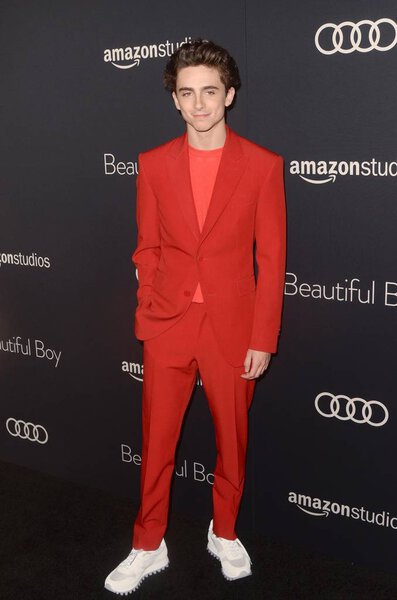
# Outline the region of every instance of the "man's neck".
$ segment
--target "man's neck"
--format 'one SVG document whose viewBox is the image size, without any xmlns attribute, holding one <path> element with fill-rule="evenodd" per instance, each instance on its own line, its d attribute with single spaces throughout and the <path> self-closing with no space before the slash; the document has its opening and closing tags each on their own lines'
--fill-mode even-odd
<svg viewBox="0 0 397 600">
<path fill-rule="evenodd" d="M 195 148 L 205 150 L 210 150 L 222 147 L 224 145 L 226 138 L 226 126 L 224 120 L 208 131 L 199 132 L 187 124 L 187 133 L 189 145 Z"/>
</svg>

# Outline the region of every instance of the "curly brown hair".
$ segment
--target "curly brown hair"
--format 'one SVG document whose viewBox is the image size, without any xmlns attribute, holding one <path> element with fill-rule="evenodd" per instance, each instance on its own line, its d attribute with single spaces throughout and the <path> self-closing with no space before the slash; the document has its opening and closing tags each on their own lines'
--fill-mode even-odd
<svg viewBox="0 0 397 600">
<path fill-rule="evenodd" d="M 236 63 L 227 50 L 211 41 L 199 38 L 191 42 L 183 43 L 171 56 L 166 65 L 163 76 L 163 81 L 165 89 L 170 92 L 176 91 L 176 79 L 179 70 L 185 67 L 203 65 L 217 68 L 222 82 L 225 85 L 226 93 L 231 86 L 237 90 L 241 85 L 238 67 Z"/>
</svg>

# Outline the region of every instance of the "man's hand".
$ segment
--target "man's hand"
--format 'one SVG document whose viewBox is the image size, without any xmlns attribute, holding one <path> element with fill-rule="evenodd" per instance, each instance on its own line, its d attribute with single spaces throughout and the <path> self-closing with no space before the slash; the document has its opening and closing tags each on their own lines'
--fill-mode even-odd
<svg viewBox="0 0 397 600">
<path fill-rule="evenodd" d="M 245 374 L 241 374 L 241 377 L 247 379 L 253 379 L 259 377 L 268 367 L 271 357 L 271 353 L 250 349 L 248 349 L 244 363 Z"/>
</svg>

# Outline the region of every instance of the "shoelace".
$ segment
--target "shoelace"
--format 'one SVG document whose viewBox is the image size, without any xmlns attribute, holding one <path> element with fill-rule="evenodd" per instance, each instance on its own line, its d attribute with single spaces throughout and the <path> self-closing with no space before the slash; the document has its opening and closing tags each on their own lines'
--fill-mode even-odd
<svg viewBox="0 0 397 600">
<path fill-rule="evenodd" d="M 226 544 L 227 548 L 227 552 L 231 554 L 233 556 L 231 557 L 236 557 L 240 555 L 241 553 L 239 547 L 240 546 L 246 553 L 249 558 L 248 552 L 240 540 L 237 538 L 234 540 L 230 540 L 223 538 L 219 538 L 217 539 L 221 539 L 224 544 Z M 251 558 L 250 561 L 251 563 Z"/>
<path fill-rule="evenodd" d="M 121 566 L 130 566 L 131 564 L 135 559 L 138 553 L 138 550 L 134 549 L 132 549 L 129 555 L 124 559 L 120 565 Z"/>
</svg>

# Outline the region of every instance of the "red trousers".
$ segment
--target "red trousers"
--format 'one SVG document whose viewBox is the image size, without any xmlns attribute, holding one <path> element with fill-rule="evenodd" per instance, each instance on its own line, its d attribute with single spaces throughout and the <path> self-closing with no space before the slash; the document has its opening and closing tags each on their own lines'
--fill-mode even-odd
<svg viewBox="0 0 397 600">
<path fill-rule="evenodd" d="M 221 354 L 214 336 L 204 303 L 192 302 L 186 312 L 177 323 L 159 335 L 144 341 L 143 356 L 144 369 L 142 403 L 142 452 L 140 490 L 141 494 L 140 506 L 133 528 L 133 548 L 151 550 L 158 548 L 167 526 L 171 478 L 175 467 L 175 452 L 180 433 L 183 418 L 196 382 L 198 369 L 214 423 L 217 453 L 213 487 L 213 528 L 216 535 L 228 539 L 236 539 L 235 524 L 240 505 L 244 485 L 248 426 L 248 412 L 252 401 L 256 379 L 248 380 L 241 377 L 245 367 L 234 367 L 227 363 Z"/>
</svg>

